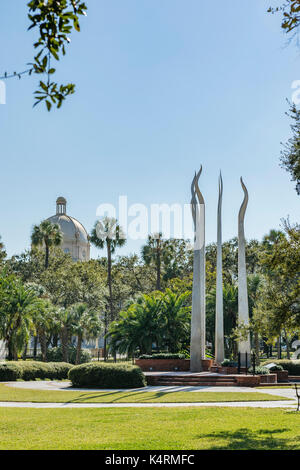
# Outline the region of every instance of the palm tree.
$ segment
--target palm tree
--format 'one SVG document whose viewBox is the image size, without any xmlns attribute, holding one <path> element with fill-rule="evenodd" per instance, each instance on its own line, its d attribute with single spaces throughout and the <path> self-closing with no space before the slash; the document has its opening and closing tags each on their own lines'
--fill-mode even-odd
<svg viewBox="0 0 300 470">
<path fill-rule="evenodd" d="M 186 292 L 182 294 L 174 293 L 171 289 L 166 289 L 166 292 L 162 296 L 162 306 L 160 314 L 162 332 L 164 332 L 163 337 L 163 345 L 166 346 L 170 353 L 177 353 L 183 344 L 188 342 L 190 331 L 190 322 L 191 318 L 190 313 L 191 308 L 187 304 L 187 300 L 190 296 L 190 292 Z"/>
<path fill-rule="evenodd" d="M 91 233 L 90 240 L 93 245 L 100 249 L 104 249 L 106 246 L 107 254 L 107 283 L 109 291 L 109 307 L 111 320 L 114 319 L 113 296 L 112 289 L 112 255 L 115 251 L 117 247 L 121 247 L 125 245 L 126 239 L 122 229 L 115 218 L 104 217 L 102 220 L 96 221 Z M 106 334 L 108 330 L 108 320 L 107 309 L 105 312 L 105 322 L 104 355 L 106 359 Z"/>
<path fill-rule="evenodd" d="M 8 350 L 8 356 L 9 360 L 18 359 L 18 355 L 27 344 L 33 325 L 32 320 L 34 313 L 39 307 L 40 301 L 31 288 L 27 288 L 22 284 L 20 280 L 11 275 L 0 279 L 0 336 L 6 342 Z"/>
<path fill-rule="evenodd" d="M 73 334 L 76 334 L 77 338 L 76 365 L 80 363 L 80 359 L 83 339 L 89 340 L 94 339 L 98 337 L 102 330 L 102 324 L 100 320 L 99 316 L 96 311 L 91 309 L 85 304 L 80 303 L 74 306 L 72 310 L 73 316 Z"/>
<path fill-rule="evenodd" d="M 237 286 L 225 282 L 223 289 L 224 322 L 224 329 L 226 353 L 235 357 L 237 354 L 237 344 L 232 337 L 232 332 L 237 325 L 238 315 L 238 290 Z M 216 293 L 215 287 L 208 292 L 206 300 L 207 317 L 208 335 L 210 341 L 214 344 L 215 324 Z"/>
<path fill-rule="evenodd" d="M 47 269 L 49 265 L 49 253 L 50 247 L 55 246 L 60 246 L 63 240 L 63 235 L 58 224 L 54 224 L 47 220 L 44 221 L 42 221 L 40 225 L 35 225 L 32 232 L 31 238 L 33 246 L 43 246 L 44 244 L 45 250 L 45 268 Z"/>
<path fill-rule="evenodd" d="M 55 324 L 57 308 L 46 298 L 40 298 L 40 303 L 39 307 L 35 313 L 33 317 L 33 321 L 35 332 L 35 339 L 38 339 L 41 347 L 42 360 L 46 363 L 47 357 L 47 350 L 49 342 L 46 338 L 52 335 L 51 334 L 55 328 Z"/>
<path fill-rule="evenodd" d="M 74 317 L 73 312 L 69 309 L 61 308 L 55 312 L 57 325 L 59 325 L 59 329 L 60 333 L 59 334 L 62 348 L 63 362 L 69 363 L 69 344 L 71 339 L 73 326 L 74 326 Z"/>
<path fill-rule="evenodd" d="M 157 233 L 159 234 L 149 235 L 148 239 L 148 243 L 142 248 L 142 257 L 146 265 L 150 265 L 154 263 L 156 270 L 156 290 L 161 291 L 161 275 L 162 253 L 162 233 Z"/>
<path fill-rule="evenodd" d="M 125 311 L 120 313 L 120 319 L 111 323 L 107 336 L 110 340 L 109 345 L 110 349 L 114 354 L 118 352 L 122 354 L 126 353 L 133 356 L 138 349 L 140 354 L 151 354 L 153 343 L 160 344 L 163 332 L 161 327 L 159 317 L 162 303 L 161 296 L 152 294 L 153 295 L 143 295 Z"/>
<path fill-rule="evenodd" d="M 5 258 L 6 256 L 6 253 L 4 245 L 1 240 L 1 235 L 0 238 L 0 265 Z"/>
</svg>

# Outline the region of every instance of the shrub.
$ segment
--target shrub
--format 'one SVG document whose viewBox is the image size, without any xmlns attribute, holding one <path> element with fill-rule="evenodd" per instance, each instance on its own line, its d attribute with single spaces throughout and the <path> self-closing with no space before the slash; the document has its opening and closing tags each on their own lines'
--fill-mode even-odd
<svg viewBox="0 0 300 470">
<path fill-rule="evenodd" d="M 269 360 L 263 363 L 263 365 L 266 365 L 271 363 L 272 362 L 283 367 L 283 370 L 287 370 L 289 374 L 289 375 L 300 376 L 300 360 L 288 360 L 284 359 L 286 360 L 275 360 L 273 361 Z"/>
<path fill-rule="evenodd" d="M 52 370 L 50 366 L 46 363 L 42 362 L 28 361 L 23 361 L 25 362 L 16 363 L 16 366 L 20 368 L 21 372 L 21 378 L 26 381 L 31 381 L 37 379 L 43 379 L 50 378 Z"/>
<path fill-rule="evenodd" d="M 64 363 L 48 363 L 33 361 L 21 361 L 19 362 L 12 362 L 5 364 L 0 364 L 0 381 L 14 381 L 20 379 L 27 381 L 39 379 L 60 380 L 67 379 L 69 370 L 73 367 L 73 365 Z"/>
<path fill-rule="evenodd" d="M 51 378 L 51 379 L 60 380 L 68 379 L 68 374 L 70 370 L 74 367 L 73 364 L 66 363 L 62 362 L 54 362 L 48 364 L 51 365 L 53 371 L 53 375 Z"/>
<path fill-rule="evenodd" d="M 282 366 L 278 364 L 279 365 L 275 365 L 272 367 L 267 369 L 270 369 L 268 370 L 272 372 L 276 371 L 280 371 L 284 370 Z"/>
<path fill-rule="evenodd" d="M 135 388 L 144 387 L 146 384 L 145 376 L 139 367 L 130 365 L 109 364 L 97 363 L 91 363 L 75 366 L 69 372 L 69 377 L 74 387 L 87 388 Z"/>
<path fill-rule="evenodd" d="M 62 346 L 52 348 L 48 349 L 47 354 L 47 360 L 50 362 L 62 362 L 63 360 Z M 81 350 L 80 360 L 80 364 L 87 363 L 91 361 L 92 360 L 92 356 L 89 350 L 88 350 L 82 349 L 84 350 Z M 75 364 L 76 360 L 76 348 L 72 346 L 70 346 L 68 350 L 68 353 L 69 363 L 74 364 Z"/>
<path fill-rule="evenodd" d="M 21 370 L 16 365 L 9 363 L 2 363 L 4 364 L 0 364 L 0 382 L 13 381 L 15 381 L 21 378 Z"/>
<path fill-rule="evenodd" d="M 224 359 L 224 361 L 220 364 L 224 367 L 238 367 L 238 363 L 234 361 L 228 359 Z"/>
<path fill-rule="evenodd" d="M 270 372 L 268 368 L 260 366 L 256 366 L 258 367 L 255 367 L 255 375 L 266 375 L 270 374 Z M 248 370 L 249 374 L 253 374 L 253 369 L 251 366 Z"/>
<path fill-rule="evenodd" d="M 180 353 L 174 354 L 176 353 L 158 353 L 151 355 L 147 355 L 145 354 L 140 356 L 139 359 L 180 359 L 185 359 L 185 354 Z"/>
</svg>

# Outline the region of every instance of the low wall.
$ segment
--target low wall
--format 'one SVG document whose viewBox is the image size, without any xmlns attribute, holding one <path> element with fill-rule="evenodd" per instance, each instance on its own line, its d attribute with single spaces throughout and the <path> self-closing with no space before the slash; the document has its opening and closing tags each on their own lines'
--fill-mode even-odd
<svg viewBox="0 0 300 470">
<path fill-rule="evenodd" d="M 140 367 L 143 371 L 147 372 L 152 371 L 190 371 L 190 360 L 182 359 L 136 359 L 135 364 Z"/>
<path fill-rule="evenodd" d="M 237 375 L 236 377 L 235 375 L 236 383 L 239 386 L 250 387 L 254 387 L 259 386 L 261 382 L 260 379 L 261 376 L 243 375 Z"/>
<path fill-rule="evenodd" d="M 272 373 L 276 374 L 277 378 L 277 382 L 280 383 L 287 383 L 289 380 L 289 376 L 288 371 L 284 370 L 280 371 L 273 371 Z"/>
<path fill-rule="evenodd" d="M 268 384 L 272 384 L 277 383 L 277 375 L 274 373 L 266 375 L 261 375 L 260 378 L 260 383 L 263 384 L 267 383 Z"/>
<path fill-rule="evenodd" d="M 143 371 L 147 372 L 152 371 L 162 371 L 160 372 L 169 371 L 190 371 L 190 359 L 136 359 L 135 364 L 140 367 Z M 212 364 L 213 364 L 213 360 L 207 359 L 202 361 L 203 371 L 209 371 Z"/>
</svg>

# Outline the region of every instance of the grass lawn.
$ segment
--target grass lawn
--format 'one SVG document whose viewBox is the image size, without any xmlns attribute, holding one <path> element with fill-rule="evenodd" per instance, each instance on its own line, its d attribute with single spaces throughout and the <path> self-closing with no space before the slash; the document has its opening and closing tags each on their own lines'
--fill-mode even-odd
<svg viewBox="0 0 300 470">
<path fill-rule="evenodd" d="M 22 402 L 63 403 L 69 402 L 74 403 L 154 403 L 163 402 L 161 403 L 199 402 L 223 402 L 246 401 L 272 401 L 285 400 L 285 398 L 257 392 L 166 392 L 141 392 L 137 391 L 125 392 L 85 392 L 84 390 L 79 392 L 75 391 L 54 391 L 32 390 L 15 388 L 0 384 L 0 401 Z"/>
<path fill-rule="evenodd" d="M 266 389 L 264 390 L 269 389 L 295 389 L 294 385 L 280 386 L 273 385 L 275 386 L 270 386 L 266 387 L 262 386 L 254 387 L 257 389 L 261 389 L 259 390 Z M 300 382 L 299 384 L 299 389 L 300 387 Z"/>
<path fill-rule="evenodd" d="M 165 409 L 160 408 L 134 409 L 125 408 L 119 409 L 23 409 L 1 408 L 0 413 L 0 449 L 36 450 L 41 449 L 93 449 L 116 450 L 184 450 L 209 449 L 213 450 L 226 449 L 278 449 L 300 449 L 300 413 L 279 409 L 272 409 L 180 408 Z"/>
</svg>

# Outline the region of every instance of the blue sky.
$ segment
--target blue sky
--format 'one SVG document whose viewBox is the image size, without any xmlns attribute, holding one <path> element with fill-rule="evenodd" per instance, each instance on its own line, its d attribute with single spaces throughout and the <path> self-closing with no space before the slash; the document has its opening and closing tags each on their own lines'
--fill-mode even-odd
<svg viewBox="0 0 300 470">
<path fill-rule="evenodd" d="M 208 2 L 203 0 L 87 0 L 89 9 L 87 18 L 82 19 L 82 33 L 74 33 L 66 56 L 59 65 L 57 79 L 62 82 L 75 81 L 78 90 L 59 110 L 49 113 L 42 107 L 32 108 L 36 77 L 8 81 L 7 86 L 7 105 L 0 105 L 1 155 L 0 216 L 1 220 L 0 233 L 9 255 L 18 253 L 29 247 L 32 225 L 55 213 L 55 199 L 61 195 L 68 199 L 68 213 L 77 218 L 90 230 L 96 218 L 96 207 L 102 203 L 117 203 L 119 195 L 128 195 L 128 203 L 188 203 L 190 198 L 190 184 L 194 171 L 203 163 L 201 186 L 207 205 L 207 242 L 216 240 L 217 173 L 222 169 L 224 182 L 223 237 L 229 239 L 237 234 L 237 216 L 243 195 L 239 182 L 241 174 L 249 190 L 250 198 L 245 227 L 247 238 L 260 238 L 272 228 L 278 228 L 282 217 L 290 216 L 292 222 L 299 220 L 299 201 L 288 173 L 279 167 L 280 141 L 286 141 L 290 134 L 286 98 L 291 98 L 291 83 L 300 79 L 300 53 L 295 46 L 284 47 L 286 39 L 280 30 L 280 18 L 266 13 L 271 0 L 236 0 Z M 26 3 L 15 0 L 3 5 L 0 20 L 0 71 L 22 70 L 33 56 L 32 43 L 36 33 L 27 31 Z M 130 241 L 119 253 L 138 252 L 142 243 Z"/>
</svg>

